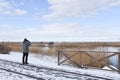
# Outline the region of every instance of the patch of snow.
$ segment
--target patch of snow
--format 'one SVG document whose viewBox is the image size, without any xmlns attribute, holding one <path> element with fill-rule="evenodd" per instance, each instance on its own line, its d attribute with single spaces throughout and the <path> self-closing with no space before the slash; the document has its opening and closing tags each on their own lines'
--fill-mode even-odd
<svg viewBox="0 0 120 80">
<path fill-rule="evenodd" d="M 31 54 L 30 52 L 28 62 L 33 65 L 46 67 L 59 70 L 64 70 L 77 73 L 85 74 L 89 75 L 102 77 L 106 78 L 110 78 L 116 80 L 120 80 L 120 74 L 117 72 L 107 71 L 101 70 L 91 69 L 87 69 L 83 68 L 83 69 L 78 68 L 65 65 L 62 65 L 58 66 L 57 63 L 57 57 L 53 57 L 44 55 Z M 22 61 L 22 53 L 12 52 L 9 54 L 0 54 L 0 59 L 4 59 L 5 60 L 17 62 L 21 63 Z M 0 76 L 1 77 L 0 80 L 4 80 L 8 80 L 8 79 L 6 79 L 6 76 L 4 79 L 4 75 L 2 74 L 9 75 L 11 74 L 7 74 L 5 71 L 1 70 L 0 71 L 0 75 L 3 75 L 3 77 Z M 68 80 L 64 78 L 64 77 L 60 77 L 54 80 Z M 18 80 L 22 78 L 20 77 L 17 78 L 16 76 L 16 79 L 10 79 L 9 80 Z M 46 77 L 46 75 L 43 76 L 47 79 L 45 80 L 47 80 L 48 77 L 51 77 L 52 78 L 50 75 Z M 25 77 L 21 77 L 23 78 L 27 80 L 29 80 Z M 13 76 L 15 75 L 13 74 L 12 74 Z M 70 79 L 73 80 L 75 79 Z"/>
<path fill-rule="evenodd" d="M 104 69 L 109 70 L 113 70 L 112 69 L 106 66 L 104 67 L 102 68 Z M 117 68 L 111 65 L 109 66 L 112 67 L 112 68 L 117 70 Z"/>
</svg>

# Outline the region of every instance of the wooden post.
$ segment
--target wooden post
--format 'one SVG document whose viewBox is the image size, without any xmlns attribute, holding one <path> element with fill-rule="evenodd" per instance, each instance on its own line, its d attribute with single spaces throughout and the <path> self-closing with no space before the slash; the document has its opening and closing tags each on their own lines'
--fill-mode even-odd
<svg viewBox="0 0 120 80">
<path fill-rule="evenodd" d="M 120 53 L 118 53 L 118 67 L 120 73 Z"/>
<path fill-rule="evenodd" d="M 83 66 L 82 61 L 82 52 L 80 52 L 80 65 Z"/>
<path fill-rule="evenodd" d="M 61 65 L 59 64 L 60 62 L 60 51 L 58 51 L 58 65 Z"/>
</svg>

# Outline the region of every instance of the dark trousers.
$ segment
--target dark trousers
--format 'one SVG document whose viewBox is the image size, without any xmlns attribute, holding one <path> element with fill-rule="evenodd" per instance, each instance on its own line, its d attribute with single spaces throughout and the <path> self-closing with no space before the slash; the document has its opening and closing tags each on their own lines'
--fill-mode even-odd
<svg viewBox="0 0 120 80">
<path fill-rule="evenodd" d="M 23 64 L 27 64 L 28 62 L 28 53 L 23 53 L 22 62 Z"/>
</svg>

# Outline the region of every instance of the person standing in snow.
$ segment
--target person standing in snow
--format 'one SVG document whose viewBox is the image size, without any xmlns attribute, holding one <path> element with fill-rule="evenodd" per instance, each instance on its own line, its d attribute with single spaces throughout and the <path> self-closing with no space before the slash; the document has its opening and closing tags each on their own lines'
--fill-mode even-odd
<svg viewBox="0 0 120 80">
<path fill-rule="evenodd" d="M 23 42 L 23 52 L 22 63 L 24 64 L 28 64 L 28 57 L 29 51 L 29 47 L 31 44 L 31 42 L 25 38 Z"/>
</svg>

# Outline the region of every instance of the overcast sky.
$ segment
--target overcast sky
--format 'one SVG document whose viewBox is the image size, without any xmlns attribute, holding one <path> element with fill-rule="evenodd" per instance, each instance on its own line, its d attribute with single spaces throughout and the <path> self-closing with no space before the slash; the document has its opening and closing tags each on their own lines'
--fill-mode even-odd
<svg viewBox="0 0 120 80">
<path fill-rule="evenodd" d="M 28 38 L 31 41 L 80 41 L 120 41 L 120 0 L 0 0 L 0 41 L 23 41 L 24 38 Z"/>
</svg>

